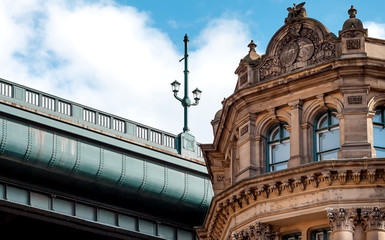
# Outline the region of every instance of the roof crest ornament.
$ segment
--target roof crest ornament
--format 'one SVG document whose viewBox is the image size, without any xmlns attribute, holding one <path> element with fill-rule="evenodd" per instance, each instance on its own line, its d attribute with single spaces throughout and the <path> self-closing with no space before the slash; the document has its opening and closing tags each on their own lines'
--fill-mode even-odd
<svg viewBox="0 0 385 240">
<path fill-rule="evenodd" d="M 249 53 L 252 52 L 256 52 L 255 49 L 257 45 L 255 44 L 253 40 L 251 40 L 250 44 L 248 44 L 249 49 L 250 47 Z"/>
<path fill-rule="evenodd" d="M 350 16 L 350 18 L 356 18 L 356 15 L 357 11 L 353 6 L 352 4 L 351 7 L 348 11 L 348 13 Z"/>
<path fill-rule="evenodd" d="M 293 5 L 294 5 L 293 8 L 289 7 L 287 9 L 289 13 L 287 18 L 285 18 L 285 24 L 288 24 L 293 22 L 298 19 L 307 17 L 306 9 L 303 7 L 305 4 L 305 2 L 303 2 L 297 5 L 294 2 Z"/>
</svg>

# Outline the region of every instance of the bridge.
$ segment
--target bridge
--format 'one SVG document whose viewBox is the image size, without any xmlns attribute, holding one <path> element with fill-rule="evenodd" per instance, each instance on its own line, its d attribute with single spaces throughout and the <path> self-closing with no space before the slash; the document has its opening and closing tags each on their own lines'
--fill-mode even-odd
<svg viewBox="0 0 385 240">
<path fill-rule="evenodd" d="M 33 89 L 0 78 L 0 228 L 4 235 L 8 234 L 16 239 L 26 233 L 30 237 L 38 237 L 42 239 L 51 239 L 53 234 L 64 239 L 72 237 L 88 239 L 196 239 L 194 227 L 202 224 L 213 194 L 211 183 L 198 145 L 193 137 L 188 135 L 175 135 L 126 119 Z"/>
</svg>

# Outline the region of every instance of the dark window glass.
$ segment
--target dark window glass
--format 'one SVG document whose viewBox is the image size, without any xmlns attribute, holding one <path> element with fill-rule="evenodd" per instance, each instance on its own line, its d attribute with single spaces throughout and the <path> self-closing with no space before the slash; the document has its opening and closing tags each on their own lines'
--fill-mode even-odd
<svg viewBox="0 0 385 240">
<path fill-rule="evenodd" d="M 331 232 L 330 228 L 324 228 L 326 229 L 321 229 L 315 230 L 311 232 L 311 240 L 331 240 Z"/>
<path fill-rule="evenodd" d="M 295 233 L 293 234 L 285 235 L 283 236 L 283 240 L 301 240 L 302 238 L 301 233 Z"/>
<path fill-rule="evenodd" d="M 382 108 L 377 109 L 374 117 L 373 118 L 373 144 L 376 151 L 376 157 L 385 157 L 385 131 L 384 126 L 385 128 L 384 111 L 385 107 L 380 107 Z"/>
<path fill-rule="evenodd" d="M 340 147 L 339 126 L 339 121 L 337 117 L 336 118 L 336 113 L 329 110 L 318 118 L 315 125 L 315 157 L 316 161 L 331 159 L 337 159 L 338 155 L 338 151 Z"/>
<path fill-rule="evenodd" d="M 268 147 L 267 151 L 268 155 L 268 171 L 274 171 L 281 170 L 287 168 L 288 160 L 290 157 L 290 136 L 289 132 L 285 129 L 284 124 L 281 123 L 270 131 L 268 142 Z"/>
</svg>

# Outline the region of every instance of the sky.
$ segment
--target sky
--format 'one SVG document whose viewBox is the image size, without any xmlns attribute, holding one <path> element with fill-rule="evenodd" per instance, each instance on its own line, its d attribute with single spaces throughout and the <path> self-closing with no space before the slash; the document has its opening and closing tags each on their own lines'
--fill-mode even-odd
<svg viewBox="0 0 385 240">
<path fill-rule="evenodd" d="M 210 143 L 214 140 L 211 121 L 218 110 L 222 108 L 221 101 L 233 93 L 236 85 L 237 77 L 234 72 L 240 61 L 248 52 L 247 46 L 252 39 L 257 45 L 257 52 L 262 55 L 275 32 L 284 25 L 288 7 L 292 7 L 294 2 L 281 0 L 190 0 L 45 0 L 0 0 L 0 78 L 20 84 L 152 127 L 175 134 L 182 132 L 183 126 L 183 108 L 180 102 L 175 99 L 171 90 L 171 84 L 175 79 L 182 83 L 178 96 L 183 98 L 184 62 L 179 61 L 184 56 L 184 45 L 183 38 L 186 33 L 189 37 L 189 98 L 193 99 L 191 91 L 197 87 L 203 92 L 198 106 L 190 106 L 188 127 L 199 143 Z M 385 38 L 385 2 L 381 0 L 360 1 L 356 0 L 312 0 L 305 3 L 308 16 L 318 20 L 337 36 L 348 16 L 347 12 L 352 4 L 357 10 L 357 16 L 368 30 L 370 37 Z"/>
</svg>

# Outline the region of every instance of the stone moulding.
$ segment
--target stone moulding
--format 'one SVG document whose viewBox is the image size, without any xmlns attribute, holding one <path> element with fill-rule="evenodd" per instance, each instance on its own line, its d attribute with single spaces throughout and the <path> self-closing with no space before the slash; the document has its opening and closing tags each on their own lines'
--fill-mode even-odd
<svg viewBox="0 0 385 240">
<path fill-rule="evenodd" d="M 206 220 L 205 224 L 202 228 L 202 232 L 207 232 L 212 239 L 222 239 L 224 232 L 232 217 L 252 206 L 282 197 L 304 193 L 318 189 L 331 189 L 337 187 L 341 188 L 357 187 L 357 185 L 368 186 L 375 184 L 385 186 L 385 161 L 382 159 L 354 159 L 352 160 L 334 160 L 317 162 L 297 167 L 270 173 L 242 181 L 238 183 L 229 189 L 220 193 L 213 198 L 208 216 L 213 216 Z M 238 236 L 243 235 L 239 231 Z M 199 233 L 199 227 L 197 232 Z"/>
</svg>

